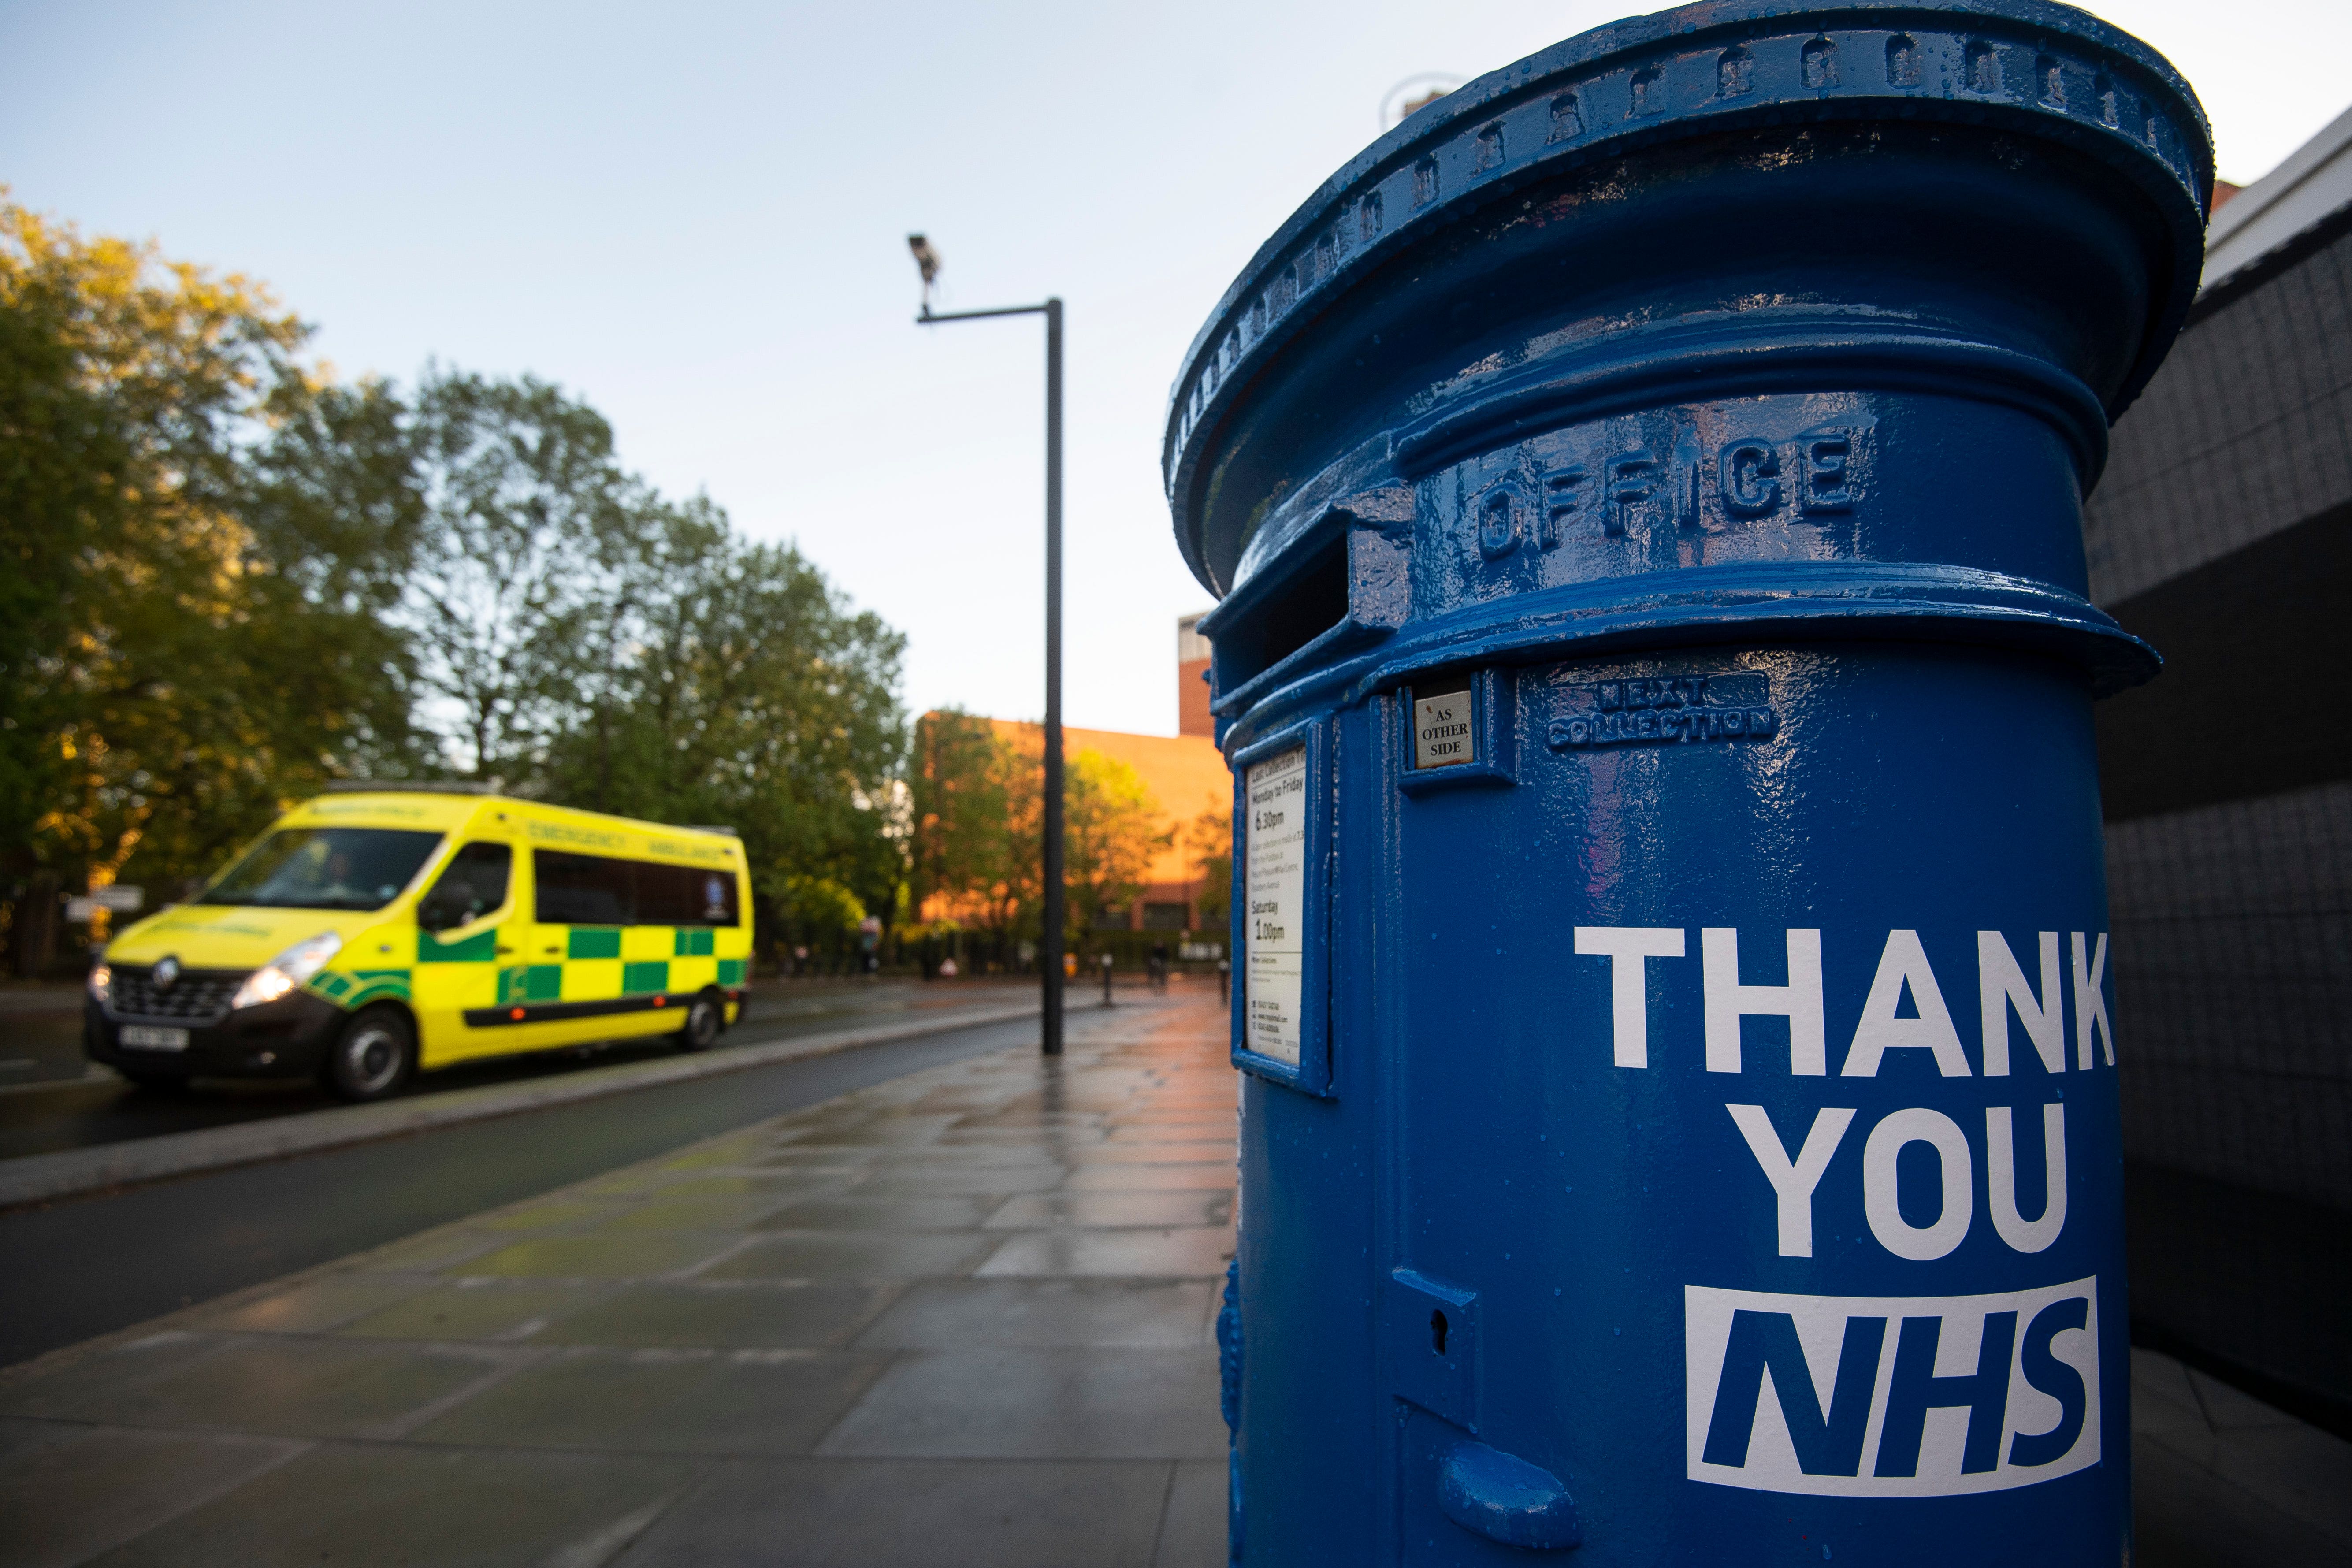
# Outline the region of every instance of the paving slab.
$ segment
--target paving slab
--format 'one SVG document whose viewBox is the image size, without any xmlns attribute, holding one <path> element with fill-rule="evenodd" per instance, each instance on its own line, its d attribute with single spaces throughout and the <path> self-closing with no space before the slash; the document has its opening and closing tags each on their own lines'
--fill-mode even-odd
<svg viewBox="0 0 2352 1568">
<path fill-rule="evenodd" d="M 1192 1190 L 1166 1192 L 1055 1193 L 1023 1194 L 1007 1199 L 992 1212 L 985 1225 L 990 1228 L 1031 1229 L 1044 1227 L 1119 1228 L 1177 1226 L 1232 1226 L 1234 1203 L 1231 1190 Z"/>
<path fill-rule="evenodd" d="M 629 1568 L 1223 1568 L 1224 1553 L 1198 1559 L 1154 1556 L 1168 1491 L 1170 1466 L 1162 1463 L 933 1462 L 880 1459 L 728 1466 L 671 1508 L 622 1561 Z"/>
<path fill-rule="evenodd" d="M 1152 1568 L 1227 1568 L 1230 1560 L 1228 1551 L 1229 1475 L 1227 1463 L 1221 1461 L 1187 1461 L 1175 1466 Z"/>
<path fill-rule="evenodd" d="M 418 1442 L 514 1448 L 572 1448 L 682 1454 L 787 1455 L 807 1452 L 885 1368 L 886 1358 L 873 1354 L 772 1351 L 575 1347 L 554 1352 L 412 1432 Z"/>
<path fill-rule="evenodd" d="M 1084 1165 L 1071 1173 L 1066 1187 L 1072 1191 L 1128 1191 L 1233 1190 L 1238 1183 L 1235 1164 L 1228 1160 L 1213 1163 Z"/>
<path fill-rule="evenodd" d="M 216 1430 L 310 1436 L 386 1436 L 395 1435 L 454 1397 L 471 1393 L 513 1370 L 520 1352 L 477 1345 L 387 1343 L 295 1334 L 215 1336 L 167 1331 L 14 1384 L 0 1398 L 0 1410 L 11 1415 L 183 1430 Z"/>
<path fill-rule="evenodd" d="M 859 1279 L 912 1278 L 959 1273 L 985 1254 L 990 1239 L 963 1232 L 899 1232 L 804 1231 L 761 1236 L 741 1246 L 704 1272 L 703 1278 L 717 1279 L 853 1278 Z"/>
<path fill-rule="evenodd" d="M 1184 1348 L 1201 1345 L 1217 1289 L 1207 1282 L 1027 1279 L 978 1279 L 968 1280 L 925 1280 L 908 1290 L 855 1341 L 862 1348 L 933 1350 L 1007 1347 Z"/>
<path fill-rule="evenodd" d="M 473 1277 L 450 1280 L 433 1279 L 432 1289 L 344 1324 L 338 1331 L 347 1336 L 451 1342 L 524 1341 L 622 1288 L 610 1281 L 520 1279 Z"/>
<path fill-rule="evenodd" d="M 974 1273 L 981 1277 L 1020 1276 L 1087 1276 L 1107 1278 L 1179 1278 L 1222 1279 L 1234 1252 L 1233 1233 L 1223 1227 L 1116 1230 L 1070 1229 L 1018 1235 L 1006 1239 Z"/>
<path fill-rule="evenodd" d="M 605 1234 L 544 1237 L 519 1243 L 448 1266 L 443 1272 L 515 1277 L 598 1279 L 629 1279 L 670 1275 L 703 1265 L 740 1244 L 733 1235 L 698 1231 L 688 1233 L 667 1231 L 618 1235 Z"/>
<path fill-rule="evenodd" d="M 839 1194 L 863 1171 L 854 1166 L 767 1171 L 738 1169 L 685 1176 L 655 1167 L 610 1178 L 596 1190 L 609 1196 L 656 1197 L 672 1200 L 708 1195 L 759 1195 L 780 1202 Z"/>
<path fill-rule="evenodd" d="M 331 1444 L 160 1525 L 91 1561 L 109 1568 L 545 1568 L 551 1564 L 603 1564 L 615 1560 L 698 1476 L 690 1462 L 648 1457 Z"/>
<path fill-rule="evenodd" d="M 1063 1458 L 1192 1458 L 1223 1457 L 1228 1441 L 1219 1411 L 1217 1352 L 1202 1346 L 1192 1350 L 1003 1349 L 916 1353 L 901 1357 L 826 1437 L 820 1451 L 829 1455 Z"/>
<path fill-rule="evenodd" d="M 773 1191 L 730 1194 L 706 1192 L 683 1194 L 661 1190 L 645 1204 L 623 1208 L 598 1222 L 593 1228 L 600 1234 L 648 1230 L 698 1230 L 735 1232 L 755 1224 L 792 1199 Z"/>
<path fill-rule="evenodd" d="M 198 1314 L 194 1321 L 215 1330 L 271 1332 L 319 1332 L 383 1310 L 434 1288 L 437 1281 L 429 1274 L 337 1274 L 309 1279 L 288 1289 L 244 1301 L 216 1315 Z"/>
<path fill-rule="evenodd" d="M 844 1344 L 872 1321 L 895 1293 L 889 1287 L 866 1283 L 740 1281 L 635 1282 L 551 1322 L 533 1335 L 535 1342 L 641 1347 L 653 1346 L 721 1348 L 829 1348 Z"/>
<path fill-rule="evenodd" d="M 927 1165 L 906 1163 L 864 1180 L 854 1190 L 858 1195 L 877 1196 L 961 1194 L 1001 1196 L 1057 1188 L 1072 1177 L 1066 1167 L 1055 1163 L 988 1164 L 945 1161 Z"/>
<path fill-rule="evenodd" d="M 156 1430 L 0 1417 L 0 1555 L 16 1568 L 68 1568 L 131 1540 L 160 1522 L 282 1465 L 310 1447 L 304 1441 L 230 1434 Z"/>
<path fill-rule="evenodd" d="M 618 1201 L 601 1201 L 574 1198 L 527 1205 L 500 1215 L 484 1217 L 478 1223 L 485 1229 L 526 1231 L 585 1228 L 609 1220 L 625 1210 L 625 1205 Z"/>
<path fill-rule="evenodd" d="M 964 1230 L 986 1223 L 1002 1204 L 992 1196 L 949 1195 L 898 1197 L 845 1195 L 795 1201 L 757 1221 L 753 1228 L 802 1231 L 825 1229 L 857 1230 Z"/>
</svg>

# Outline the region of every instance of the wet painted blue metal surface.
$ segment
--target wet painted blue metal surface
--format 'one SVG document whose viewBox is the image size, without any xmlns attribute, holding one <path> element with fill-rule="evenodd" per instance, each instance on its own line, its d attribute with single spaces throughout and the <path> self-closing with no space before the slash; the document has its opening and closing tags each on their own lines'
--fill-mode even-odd
<svg viewBox="0 0 2352 1568">
<path fill-rule="evenodd" d="M 1237 764 L 1235 1051 L 1244 1077 L 1237 1315 L 1219 1330 L 1234 1381 L 1235 1550 L 1249 1563 L 2116 1563 L 2129 1542 L 2126 1299 L 2113 1016 L 2091 703 L 2158 663 L 2085 600 L 2080 503 L 2105 464 L 2106 427 L 2160 362 L 2194 290 L 2210 179 L 2209 135 L 2188 87 L 2143 44 L 2065 6 L 1694 6 L 1591 32 L 1484 78 L 1412 118 L 1331 179 L 1263 248 L 1204 327 L 1174 388 L 1164 456 L 1179 542 L 1222 605 L 1209 621 L 1222 745 Z M 1295 838 L 1304 985 L 1295 1005 L 1251 964 L 1254 823 Z M 1251 773 L 1298 798 L 1306 826 L 1245 798 Z"/>
</svg>

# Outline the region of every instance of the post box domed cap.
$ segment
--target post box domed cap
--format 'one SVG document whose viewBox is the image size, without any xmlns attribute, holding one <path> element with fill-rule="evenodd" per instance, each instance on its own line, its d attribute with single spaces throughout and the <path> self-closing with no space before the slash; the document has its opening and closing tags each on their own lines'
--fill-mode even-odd
<svg viewBox="0 0 2352 1568">
<path fill-rule="evenodd" d="M 1243 538 L 1208 528 L 1200 495 L 1232 416 L 1286 348 L 1379 270 L 1500 199 L 1583 167 L 1726 133 L 1845 121 L 1927 122 L 2057 144 L 2119 176 L 2101 192 L 2155 212 L 2145 265 L 2152 291 L 2137 344 L 2126 345 L 2126 374 L 2096 393 L 2110 420 L 2130 403 L 2161 360 L 2195 296 L 2212 177 L 2210 129 L 2192 90 L 2163 58 L 2140 40 L 2074 7 L 2035 0 L 1864 4 L 1827 6 L 1702 3 L 1600 26 L 1486 75 L 1412 114 L 1328 179 L 1255 255 L 1195 337 L 1171 389 L 1161 458 L 1180 546 L 1196 576 L 1219 595 L 1230 590 Z"/>
</svg>

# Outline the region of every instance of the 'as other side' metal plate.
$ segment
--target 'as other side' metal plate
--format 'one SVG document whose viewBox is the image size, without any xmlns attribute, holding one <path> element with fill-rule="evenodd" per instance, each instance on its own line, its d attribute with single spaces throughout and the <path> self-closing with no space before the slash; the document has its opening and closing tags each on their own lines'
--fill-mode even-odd
<svg viewBox="0 0 2352 1568">
<path fill-rule="evenodd" d="M 1307 755 L 1302 745 L 1250 766 L 1245 781 L 1248 817 L 1244 891 L 1248 901 L 1245 986 L 1247 1048 L 1275 1060 L 1296 1067 L 1302 1057 L 1302 971 L 1306 931 L 1307 802 Z"/>
<path fill-rule="evenodd" d="M 1472 692 L 1465 689 L 1416 697 L 1413 706 L 1413 766 L 1418 771 L 1471 763 L 1475 757 Z"/>
</svg>

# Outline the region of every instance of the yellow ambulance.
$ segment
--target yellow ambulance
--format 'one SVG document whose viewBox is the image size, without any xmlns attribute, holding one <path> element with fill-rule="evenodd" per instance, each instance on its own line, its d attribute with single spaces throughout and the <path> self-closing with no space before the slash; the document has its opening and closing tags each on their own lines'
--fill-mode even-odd
<svg viewBox="0 0 2352 1568">
<path fill-rule="evenodd" d="M 195 1077 L 316 1077 L 342 1099 L 363 1101 L 393 1093 L 415 1071 L 475 1058 L 632 1037 L 671 1035 L 683 1048 L 707 1049 L 739 1015 L 747 984 L 751 939 L 749 878 L 742 845 L 730 829 L 667 826 L 438 784 L 342 788 L 291 810 L 191 900 L 127 927 L 91 969 L 85 1016 L 86 1054 L 141 1083 L 173 1085 Z"/>
</svg>

